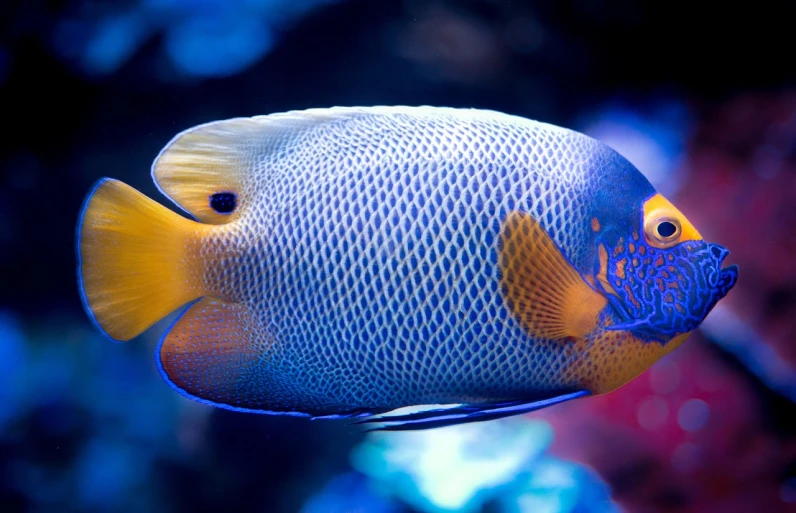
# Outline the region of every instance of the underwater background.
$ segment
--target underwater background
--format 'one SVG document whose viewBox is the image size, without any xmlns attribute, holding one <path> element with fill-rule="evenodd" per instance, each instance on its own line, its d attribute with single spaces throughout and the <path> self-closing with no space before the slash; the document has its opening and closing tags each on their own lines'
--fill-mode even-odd
<svg viewBox="0 0 796 513">
<path fill-rule="evenodd" d="M 0 9 L 0 269 L 0 512 L 209 512 L 394 513 L 777 512 L 796 511 L 796 70 L 793 65 L 792 2 L 762 0 L 745 5 L 712 7 L 683 2 L 443 0 L 247 0 L 5 1 Z M 494 109 L 583 131 L 620 151 L 710 239 L 732 250 L 728 260 L 741 266 L 741 279 L 688 342 L 628 385 L 608 395 L 575 401 L 520 417 L 422 432 L 365 434 L 345 423 L 235 413 L 195 403 L 172 391 L 157 372 L 153 350 L 169 318 L 130 343 L 112 344 L 91 326 L 78 297 L 74 237 L 78 210 L 92 182 L 111 175 L 165 204 L 148 171 L 159 150 L 180 130 L 212 120 L 334 105 L 430 105 Z"/>
</svg>

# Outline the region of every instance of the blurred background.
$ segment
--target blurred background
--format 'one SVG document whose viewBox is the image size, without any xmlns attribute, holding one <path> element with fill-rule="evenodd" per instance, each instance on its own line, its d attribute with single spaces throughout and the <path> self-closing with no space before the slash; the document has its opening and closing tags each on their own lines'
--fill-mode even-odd
<svg viewBox="0 0 796 513">
<path fill-rule="evenodd" d="M 796 512 L 796 69 L 793 65 L 792 2 L 763 0 L 711 7 L 676 1 L 340 0 L 3 0 L 0 9 L 0 170 L 0 512 L 192 512 L 410 513 L 709 512 Z M 152 353 L 166 321 L 130 343 L 112 345 L 92 328 L 80 305 L 75 278 L 74 229 L 80 204 L 93 182 L 104 175 L 120 179 L 169 206 L 150 179 L 149 166 L 160 149 L 179 131 L 206 121 L 313 107 L 380 104 L 431 105 L 490 108 L 577 129 L 608 143 L 635 164 L 711 240 L 728 247 L 741 269 L 740 282 L 687 343 L 627 386 L 607 396 L 578 400 L 522 417 L 423 432 L 366 435 L 343 423 L 250 415 L 214 409 L 182 398 L 161 381 Z"/>
</svg>

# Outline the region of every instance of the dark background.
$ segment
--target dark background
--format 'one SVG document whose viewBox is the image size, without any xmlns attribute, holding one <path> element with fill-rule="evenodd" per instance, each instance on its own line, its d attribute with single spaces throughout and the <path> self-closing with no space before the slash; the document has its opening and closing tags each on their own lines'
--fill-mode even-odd
<svg viewBox="0 0 796 513">
<path fill-rule="evenodd" d="M 640 148 L 627 133 L 647 135 L 643 143 L 659 150 L 668 163 L 652 180 L 662 191 L 671 186 L 675 201 L 706 237 L 727 246 L 741 265 L 741 283 L 726 300 L 727 310 L 671 360 L 693 369 L 693 380 L 708 366 L 734 393 L 698 399 L 715 411 L 733 411 L 709 436 L 683 441 L 698 453 L 703 475 L 678 468 L 674 433 L 647 429 L 610 408 L 647 404 L 626 387 L 613 398 L 570 413 L 600 424 L 606 439 L 571 435 L 550 416 L 531 416 L 557 427 L 553 455 L 593 468 L 627 511 L 747 511 L 742 504 L 767 505 L 765 511 L 795 511 L 793 402 L 796 377 L 796 263 L 796 91 L 792 2 L 723 3 L 604 1 L 525 2 L 492 0 L 442 1 L 339 0 L 322 2 L 142 0 L 138 2 L 63 1 L 4 1 L 0 7 L 0 192 L 0 451 L 0 511 L 297 511 L 336 474 L 349 475 L 351 490 L 360 490 L 366 473 L 351 471 L 348 454 L 363 435 L 343 425 L 212 411 L 178 397 L 159 379 L 151 356 L 159 328 L 126 345 L 112 345 L 96 335 L 80 305 L 75 276 L 74 232 L 79 206 L 95 180 L 109 175 L 166 204 L 150 179 L 149 166 L 160 149 L 180 130 L 215 119 L 335 105 L 436 105 L 489 108 L 604 135 L 622 152 Z M 618 469 L 580 445 L 607 444 L 619 434 L 637 441 L 626 465 Z M 374 498 L 364 512 L 414 507 L 393 493 L 392 500 Z M 317 511 L 354 511 L 355 506 L 324 497 Z M 638 168 L 655 159 L 639 152 Z M 737 448 L 745 439 L 759 445 Z M 727 446 L 713 447 L 725 435 Z"/>
</svg>

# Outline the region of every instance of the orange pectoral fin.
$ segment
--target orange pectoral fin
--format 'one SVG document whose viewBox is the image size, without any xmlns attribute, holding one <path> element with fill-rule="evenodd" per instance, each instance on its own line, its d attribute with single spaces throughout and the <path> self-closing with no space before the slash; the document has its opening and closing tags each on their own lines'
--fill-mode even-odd
<svg viewBox="0 0 796 513">
<path fill-rule="evenodd" d="M 158 353 L 161 372 L 168 383 L 182 394 L 201 402 L 208 402 L 217 406 L 241 409 L 257 409 L 265 403 L 264 390 L 255 380 L 246 378 L 261 356 L 270 346 L 268 339 L 246 306 L 205 298 L 190 306 L 174 324 L 161 342 Z"/>
<path fill-rule="evenodd" d="M 592 288 L 566 258 L 545 230 L 532 215 L 520 212 L 512 212 L 502 226 L 499 257 L 501 273 L 501 285 L 508 307 L 531 337 L 541 339 L 567 341 L 572 339 L 582 339 L 598 327 L 601 313 L 607 303 L 606 298 Z"/>
</svg>

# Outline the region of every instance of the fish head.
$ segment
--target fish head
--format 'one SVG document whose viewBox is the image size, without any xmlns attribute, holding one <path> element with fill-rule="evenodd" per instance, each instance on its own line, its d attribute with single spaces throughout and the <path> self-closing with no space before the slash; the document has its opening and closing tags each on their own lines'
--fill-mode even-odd
<svg viewBox="0 0 796 513">
<path fill-rule="evenodd" d="M 604 240 L 598 250 L 598 268 L 596 284 L 606 296 L 612 307 L 612 318 L 606 330 L 627 330 L 641 340 L 658 342 L 664 345 L 673 339 L 684 340 L 680 335 L 691 332 L 698 327 L 714 307 L 736 284 L 738 277 L 737 265 L 725 266 L 725 260 L 730 252 L 718 244 L 706 242 L 687 218 L 662 195 L 656 194 L 642 203 L 640 220 L 624 226 L 629 228 L 625 234 L 615 232 L 612 241 Z"/>
</svg>

